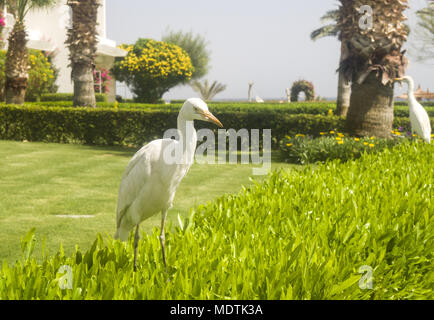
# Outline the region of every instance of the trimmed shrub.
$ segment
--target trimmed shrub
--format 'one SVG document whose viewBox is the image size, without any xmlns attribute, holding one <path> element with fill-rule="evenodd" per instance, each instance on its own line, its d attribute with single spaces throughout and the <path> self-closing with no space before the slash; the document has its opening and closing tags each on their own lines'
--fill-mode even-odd
<svg viewBox="0 0 434 320">
<path fill-rule="evenodd" d="M 0 139 L 38 141 L 68 143 L 79 143 L 99 145 L 125 145 L 140 146 L 149 141 L 157 138 L 161 138 L 167 129 L 176 128 L 179 106 L 151 107 L 146 109 L 100 108 L 43 107 L 37 105 L 9 106 L 2 105 L 0 109 Z M 214 108 L 213 112 L 220 120 L 227 129 L 272 129 L 273 147 L 278 146 L 280 141 L 287 135 L 291 136 L 300 133 L 319 137 L 321 131 L 335 130 L 339 131 L 343 130 L 345 120 L 339 117 L 331 116 L 300 114 L 289 114 L 264 111 L 265 112 L 239 112 L 221 108 Z M 402 127 L 402 130 L 409 131 L 410 127 L 408 118 L 395 118 L 395 128 Z M 195 122 L 196 129 L 205 128 L 217 129 L 214 125 L 200 121 Z"/>
<path fill-rule="evenodd" d="M 306 80 L 300 80 L 294 82 L 291 88 L 291 101 L 294 102 L 298 101 L 299 96 L 300 92 L 304 92 L 305 93 L 306 101 L 310 101 L 315 99 L 315 92 L 313 83 Z"/>
<path fill-rule="evenodd" d="M 145 39 L 139 38 L 134 45 L 122 45 L 120 47 L 128 51 L 128 56 L 121 58 L 116 58 L 112 71 L 117 80 L 127 84 L 136 97 L 135 100 L 141 102 L 156 102 L 162 98 L 163 94 L 175 86 L 179 84 L 188 82 L 191 78 L 194 70 L 190 57 L 183 49 L 176 45 L 150 39 Z"/>
<path fill-rule="evenodd" d="M 331 115 L 332 115 L 336 107 L 335 103 L 331 102 L 302 102 L 287 104 L 272 103 L 262 104 L 236 103 L 218 102 L 208 103 L 209 108 L 215 112 L 225 111 L 229 112 L 240 112 L 255 113 L 259 112 L 268 113 L 291 114 Z M 168 110 L 179 110 L 185 101 L 175 102 L 168 104 L 162 102 L 158 104 L 146 104 L 126 102 L 117 104 L 117 107 L 122 109 L 157 110 L 167 111 Z M 65 94 L 56 94 L 52 99 L 52 95 L 43 95 L 44 102 L 38 103 L 29 103 L 32 105 L 45 106 L 50 107 L 54 106 L 65 107 L 73 107 L 72 102 L 72 95 L 68 94 L 66 99 L 56 98 Z M 409 117 L 409 111 L 407 106 L 395 106 L 395 117 Z M 102 101 L 107 97 L 97 94 L 97 107 L 108 108 L 113 108 L 115 104 Z M 434 107 L 429 106 L 424 108 L 428 113 L 430 117 L 434 117 Z"/>
<path fill-rule="evenodd" d="M 54 101 L 59 102 L 66 101 L 70 101 L 72 102 L 74 97 L 72 93 L 52 93 L 48 94 L 42 94 L 40 100 L 42 102 L 47 102 Z M 95 93 L 95 97 L 97 102 L 107 102 L 107 97 L 105 94 Z"/>
<path fill-rule="evenodd" d="M 388 148 L 392 147 L 399 143 L 406 142 L 409 140 L 397 138 L 391 139 L 357 138 L 346 137 L 341 133 L 336 133 L 332 130 L 332 134 L 320 132 L 325 136 L 314 138 L 300 134 L 294 137 L 286 136 L 280 143 L 280 147 L 283 157 L 287 162 L 299 164 L 317 163 L 318 162 L 324 163 L 330 160 L 339 159 L 343 162 L 360 158 L 363 154 L 376 153 Z"/>
<path fill-rule="evenodd" d="M 419 101 L 419 103 L 425 107 L 434 107 L 434 101 Z M 395 101 L 395 106 L 407 106 L 408 108 L 408 102 L 406 101 Z"/>
<path fill-rule="evenodd" d="M 96 108 L 72 108 L 27 106 L 6 106 L 0 107 L 0 138 L 4 139 L 71 143 L 80 143 L 102 145 L 132 145 L 139 146 L 146 142 L 156 138 L 161 138 L 166 130 L 170 128 L 176 128 L 178 109 L 167 110 L 155 109 L 139 110 Z M 232 128 L 238 130 L 242 128 L 251 129 L 272 129 L 273 141 L 275 146 L 283 136 L 289 132 L 303 132 L 310 134 L 323 130 L 343 126 L 343 119 L 318 115 L 281 115 L 277 117 L 275 114 L 257 112 L 253 113 L 222 111 L 215 111 L 216 115 L 223 123 L 227 129 Z M 217 130 L 212 124 L 196 121 L 196 128 L 210 128 Z"/>
</svg>

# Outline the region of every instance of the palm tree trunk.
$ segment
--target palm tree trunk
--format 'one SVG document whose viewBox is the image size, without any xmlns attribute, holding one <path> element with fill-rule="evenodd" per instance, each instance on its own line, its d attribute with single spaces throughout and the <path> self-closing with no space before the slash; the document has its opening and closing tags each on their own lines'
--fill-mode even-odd
<svg viewBox="0 0 434 320">
<path fill-rule="evenodd" d="M 5 88 L 6 104 L 23 104 L 27 87 L 28 73 L 28 51 L 26 46 L 27 42 L 24 23 L 21 21 L 17 21 L 14 25 L 8 40 L 9 45 L 6 56 L 5 69 Z"/>
<path fill-rule="evenodd" d="M 74 106 L 81 106 L 94 107 L 96 106 L 93 75 L 94 63 L 97 50 L 97 32 L 96 28 L 97 24 L 98 8 L 100 4 L 100 0 L 68 0 L 67 3 L 71 8 L 72 12 L 72 28 L 67 30 L 67 38 L 66 42 L 69 48 L 71 65 L 72 71 L 71 75 L 74 83 Z"/>
<path fill-rule="evenodd" d="M 94 89 L 94 85 L 93 68 L 91 64 L 87 63 L 74 63 L 72 66 L 72 77 L 74 84 L 74 100 L 73 105 L 75 106 L 96 107 L 96 101 Z"/>
<path fill-rule="evenodd" d="M 337 103 L 336 114 L 343 117 L 347 116 L 349 105 L 350 107 L 351 85 L 345 78 L 342 71 L 339 71 L 338 78 L 338 84 Z M 343 60 L 347 58 L 348 54 L 348 50 L 346 46 L 344 41 L 341 41 L 341 48 L 340 65 Z"/>
<path fill-rule="evenodd" d="M 393 122 L 393 103 L 394 99 L 393 94 L 393 85 L 383 85 L 380 78 L 376 76 L 376 72 L 371 72 L 362 84 L 358 84 L 356 81 L 352 83 L 350 103 L 350 107 L 348 111 L 346 123 L 346 131 L 353 135 L 360 136 L 374 136 L 382 138 L 389 138 L 391 133 Z"/>
</svg>

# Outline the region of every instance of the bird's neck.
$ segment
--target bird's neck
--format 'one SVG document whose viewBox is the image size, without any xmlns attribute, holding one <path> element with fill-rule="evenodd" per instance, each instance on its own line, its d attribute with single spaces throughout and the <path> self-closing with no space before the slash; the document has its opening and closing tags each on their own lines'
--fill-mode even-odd
<svg viewBox="0 0 434 320">
<path fill-rule="evenodd" d="M 411 99 L 415 99 L 414 92 L 414 85 L 413 81 L 409 81 L 408 84 L 408 98 Z"/>
<path fill-rule="evenodd" d="M 178 128 L 180 139 L 179 141 L 182 143 L 184 159 L 189 163 L 193 163 L 194 155 L 196 150 L 197 140 L 197 135 L 196 131 L 194 127 L 194 121 L 186 121 L 182 116 L 178 116 Z"/>
</svg>

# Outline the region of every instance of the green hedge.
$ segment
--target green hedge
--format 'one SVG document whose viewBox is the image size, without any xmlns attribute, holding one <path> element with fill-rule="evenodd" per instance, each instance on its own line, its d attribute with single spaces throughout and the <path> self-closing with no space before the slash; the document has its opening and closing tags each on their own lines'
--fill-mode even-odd
<svg viewBox="0 0 434 320">
<path fill-rule="evenodd" d="M 138 110 L 99 108 L 71 108 L 28 106 L 8 106 L 2 105 L 0 109 L 0 139 L 38 141 L 62 143 L 76 143 L 98 145 L 127 145 L 140 146 L 151 140 L 162 137 L 165 131 L 170 128 L 176 128 L 178 111 L 176 109 L 170 110 L 154 109 Z M 251 129 L 272 129 L 273 145 L 277 146 L 280 140 L 287 135 L 293 135 L 299 133 L 317 136 L 319 132 L 334 129 L 343 130 L 345 119 L 333 116 L 298 114 L 287 114 L 263 112 L 235 112 L 224 109 L 216 109 L 212 112 L 218 117 L 227 129 L 232 128 L 238 130 L 242 128 Z M 396 118 L 394 126 L 409 130 L 409 118 Z M 196 120 L 196 128 L 210 128 L 217 130 L 214 125 Z"/>
<path fill-rule="evenodd" d="M 260 112 L 270 112 L 294 114 L 321 114 L 326 115 L 330 112 L 328 111 L 336 109 L 334 103 L 314 103 L 275 104 L 269 104 L 227 103 L 213 103 L 207 104 L 212 111 L 221 110 L 235 112 L 247 112 L 251 113 Z M 170 110 L 178 110 L 182 107 L 183 103 L 157 104 L 127 103 L 119 103 L 115 106 L 120 109 L 157 110 L 161 110 L 165 111 Z M 72 101 L 51 101 L 47 102 L 39 102 L 29 103 L 28 105 L 36 106 L 59 107 L 72 107 Z M 114 103 L 98 102 L 96 107 L 103 108 L 114 108 L 115 104 Z"/>
<path fill-rule="evenodd" d="M 64 101 L 73 101 L 73 94 L 69 93 L 53 93 L 51 94 L 43 94 L 40 99 L 41 102 L 52 101 L 59 101 L 57 102 Z M 97 102 L 107 102 L 107 97 L 105 94 L 99 93 L 95 93 L 95 97 Z"/>
<path fill-rule="evenodd" d="M 226 111 L 227 112 L 269 113 L 290 114 L 302 114 L 325 115 L 329 115 L 331 109 L 333 112 L 336 108 L 336 104 L 329 102 L 299 102 L 301 103 L 281 104 L 260 104 L 238 103 L 209 103 L 209 108 L 214 112 Z M 118 103 L 116 108 L 123 109 L 154 110 L 168 111 L 166 110 L 180 110 L 182 103 L 160 104 L 119 103 Z M 72 107 L 72 101 L 49 101 L 43 102 L 28 103 L 28 105 L 36 106 L 57 107 Z M 409 117 L 409 113 L 408 106 L 395 105 L 394 113 L 395 117 Z M 98 102 L 96 107 L 103 108 L 115 108 L 115 103 Z M 434 117 L 434 107 L 424 106 L 430 117 Z"/>
<path fill-rule="evenodd" d="M 170 128 L 176 128 L 178 114 L 177 110 L 140 110 L 76 108 L 44 107 L 30 106 L 1 106 L 0 111 L 0 138 L 4 139 L 69 143 L 80 143 L 100 145 L 130 145 L 139 146 L 146 142 L 156 138 L 161 138 L 165 131 Z M 271 127 L 275 145 L 285 134 L 302 132 L 308 134 L 315 134 L 320 131 L 343 126 L 343 120 L 337 117 L 329 117 L 318 115 L 291 115 L 285 114 L 277 116 L 273 113 L 249 113 L 245 112 L 215 111 L 215 115 L 220 119 L 227 129 L 233 128 L 238 130 L 242 128 L 253 129 L 267 129 Z M 197 121 L 196 128 L 200 129 L 205 127 L 215 129 L 213 125 L 208 123 Z"/>
<path fill-rule="evenodd" d="M 420 101 L 421 104 L 425 107 L 434 107 L 434 101 Z M 408 102 L 406 101 L 395 101 L 395 105 L 398 106 L 408 106 Z"/>
</svg>

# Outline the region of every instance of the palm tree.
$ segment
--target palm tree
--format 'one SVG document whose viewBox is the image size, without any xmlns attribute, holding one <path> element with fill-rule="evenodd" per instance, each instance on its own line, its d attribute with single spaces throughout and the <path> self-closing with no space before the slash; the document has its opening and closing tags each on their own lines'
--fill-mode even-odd
<svg viewBox="0 0 434 320">
<path fill-rule="evenodd" d="M 194 91 L 198 92 L 201 96 L 203 100 L 207 101 L 211 100 L 214 96 L 223 91 L 226 89 L 226 85 L 218 83 L 217 81 L 214 81 L 211 86 L 209 85 L 208 80 L 205 80 L 203 84 L 201 82 L 197 81 L 192 82 L 191 87 L 192 87 Z"/>
<path fill-rule="evenodd" d="M 346 121 L 346 130 L 353 135 L 364 136 L 390 137 L 393 121 L 393 78 L 404 76 L 407 60 L 401 50 L 409 32 L 407 26 L 402 22 L 406 19 L 403 13 L 408 7 L 408 0 L 393 1 L 385 0 L 340 0 L 341 4 L 339 10 L 338 25 L 340 29 L 340 38 L 345 41 L 349 50 L 349 56 L 341 62 L 340 69 L 347 80 L 352 81 L 352 90 L 349 109 Z M 372 18 L 372 25 L 361 24 L 362 15 L 359 11 L 362 5 L 370 6 L 374 14 Z"/>
<path fill-rule="evenodd" d="M 99 0 L 68 0 L 67 3 L 72 9 L 72 28 L 68 30 L 66 43 L 69 47 L 72 72 L 71 77 L 74 83 L 74 106 L 82 106 L 95 107 L 96 103 L 94 88 L 94 80 L 93 73 L 98 41 L 96 28 L 97 24 L 97 15 L 100 4 Z"/>
<path fill-rule="evenodd" d="M 5 88 L 6 104 L 23 104 L 27 87 L 28 75 L 28 61 L 27 34 L 25 28 L 24 20 L 28 12 L 37 9 L 46 8 L 55 4 L 56 0 L 0 0 L 0 7 L 6 5 L 9 12 L 14 16 L 15 22 L 13 28 L 8 37 L 8 49 L 6 54 L 5 69 Z"/>
<path fill-rule="evenodd" d="M 418 17 L 418 23 L 415 32 L 417 43 L 415 46 L 417 53 L 417 60 L 423 62 L 427 62 L 434 59 L 434 2 L 430 2 L 427 7 L 417 11 L 416 13 Z"/>
<path fill-rule="evenodd" d="M 322 38 L 332 36 L 330 37 L 335 37 L 339 36 L 339 32 L 340 30 L 337 22 L 339 14 L 339 10 L 331 10 L 321 17 L 321 22 L 326 23 L 333 20 L 333 23 L 327 24 L 322 27 L 315 30 L 311 33 L 311 40 L 315 41 Z M 338 72 L 338 84 L 337 103 L 336 114 L 340 116 L 346 116 L 350 103 L 351 87 L 350 83 L 343 76 L 342 72 Z M 341 46 L 340 63 L 347 57 L 348 51 L 345 41 L 341 41 Z"/>
</svg>

